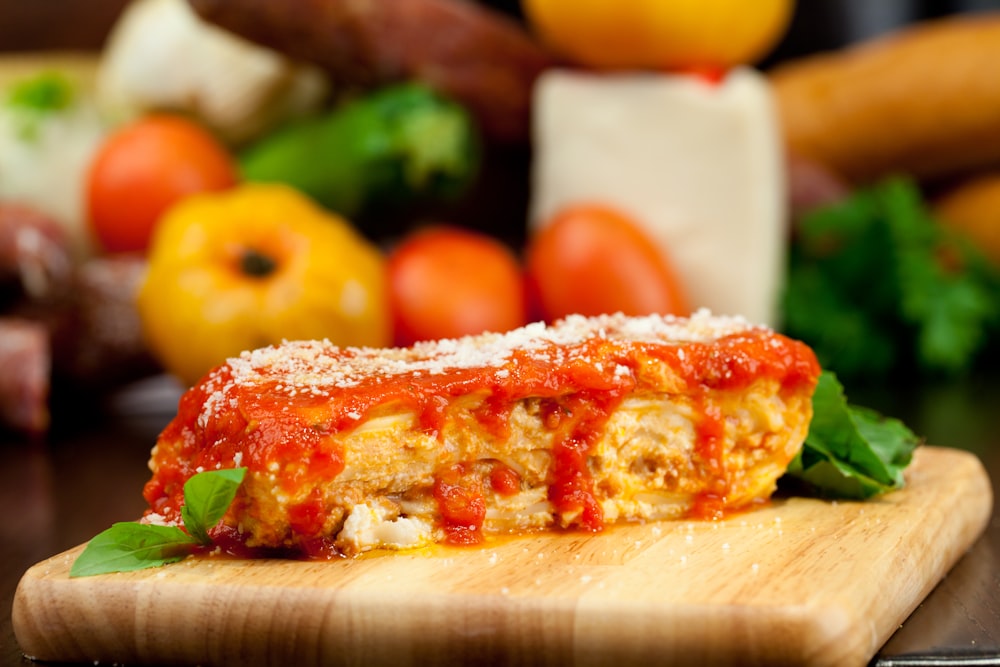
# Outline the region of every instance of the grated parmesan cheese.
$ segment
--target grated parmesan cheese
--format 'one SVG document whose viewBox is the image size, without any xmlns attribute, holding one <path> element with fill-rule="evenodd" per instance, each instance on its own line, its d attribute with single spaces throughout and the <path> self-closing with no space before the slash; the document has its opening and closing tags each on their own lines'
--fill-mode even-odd
<svg viewBox="0 0 1000 667">
<path fill-rule="evenodd" d="M 270 391 L 293 397 L 303 393 L 320 398 L 375 380 L 407 374 L 413 377 L 440 376 L 461 369 L 496 368 L 495 376 L 500 382 L 512 376 L 507 365 L 515 352 L 526 354 L 533 360 L 559 365 L 583 361 L 584 347 L 572 345 L 596 338 L 668 344 L 709 342 L 728 335 L 761 328 L 738 316 L 717 316 L 703 308 L 688 317 L 653 315 L 634 318 L 620 313 L 593 317 L 572 315 L 551 325 L 538 322 L 504 333 L 490 333 L 460 338 L 421 342 L 410 348 L 340 348 L 325 340 L 284 341 L 280 344 L 244 352 L 213 372 L 205 385 L 210 390 L 198 418 L 198 425 L 203 428 L 228 405 L 233 406 L 233 389 L 271 384 Z M 632 370 L 621 366 L 615 369 L 616 376 L 626 377 Z M 362 419 L 362 413 L 350 412 L 351 419 Z"/>
</svg>

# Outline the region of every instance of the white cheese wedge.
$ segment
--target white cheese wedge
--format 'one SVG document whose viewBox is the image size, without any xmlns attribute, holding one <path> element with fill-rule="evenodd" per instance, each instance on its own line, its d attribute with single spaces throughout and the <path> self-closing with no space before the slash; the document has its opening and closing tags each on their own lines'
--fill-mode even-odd
<svg viewBox="0 0 1000 667">
<path fill-rule="evenodd" d="M 169 109 L 193 114 L 228 141 L 239 143 L 253 139 L 287 119 L 305 114 L 319 107 L 329 92 L 327 79 L 315 68 L 290 61 L 278 53 L 247 41 L 200 19 L 185 0 L 136 0 L 128 5 L 109 35 L 97 79 L 97 92 L 102 108 L 117 120 L 124 121 L 150 111 Z"/>
<path fill-rule="evenodd" d="M 639 221 L 659 244 L 680 273 L 693 308 L 706 307 L 717 313 L 740 314 L 756 322 L 777 326 L 777 303 L 784 273 L 786 234 L 786 189 L 777 116 L 766 79 L 756 70 L 740 67 L 716 85 L 691 76 L 647 73 L 599 73 L 555 69 L 541 76 L 535 92 L 533 178 L 529 228 L 536 229 L 561 208 L 574 203 L 599 202 L 619 208 Z"/>
</svg>

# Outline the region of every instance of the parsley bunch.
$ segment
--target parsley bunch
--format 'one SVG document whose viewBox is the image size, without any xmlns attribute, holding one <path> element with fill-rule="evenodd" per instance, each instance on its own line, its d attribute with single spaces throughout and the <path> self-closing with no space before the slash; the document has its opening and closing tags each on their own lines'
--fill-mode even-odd
<svg viewBox="0 0 1000 667">
<path fill-rule="evenodd" d="M 973 366 L 1000 331 L 1000 273 L 976 250 L 930 216 L 918 188 L 908 179 L 894 178 L 860 191 L 842 203 L 814 211 L 804 219 L 791 249 L 788 285 L 783 300 L 784 332 L 813 346 L 823 367 L 834 371 L 845 381 L 862 378 L 881 380 L 904 371 L 914 375 L 959 375 Z"/>
</svg>

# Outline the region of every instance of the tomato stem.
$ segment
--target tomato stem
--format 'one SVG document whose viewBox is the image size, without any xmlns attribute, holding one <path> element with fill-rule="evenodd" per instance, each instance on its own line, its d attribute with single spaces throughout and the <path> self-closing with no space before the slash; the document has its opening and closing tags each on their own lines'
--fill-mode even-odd
<svg viewBox="0 0 1000 667">
<path fill-rule="evenodd" d="M 254 249 L 246 249 L 242 255 L 240 265 L 243 272 L 249 276 L 258 277 L 265 277 L 272 273 L 277 267 L 277 263 L 270 257 Z"/>
</svg>

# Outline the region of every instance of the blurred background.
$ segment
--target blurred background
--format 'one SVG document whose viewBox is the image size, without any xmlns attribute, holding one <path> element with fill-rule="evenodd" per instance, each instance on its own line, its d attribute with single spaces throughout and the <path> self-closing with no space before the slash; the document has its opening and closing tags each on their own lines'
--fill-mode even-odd
<svg viewBox="0 0 1000 667">
<path fill-rule="evenodd" d="M 848 366 L 838 367 L 829 356 L 822 359 L 845 377 L 855 375 L 864 380 L 885 378 L 875 373 L 865 373 L 873 367 L 872 359 L 881 357 L 887 370 L 895 362 L 885 361 L 898 348 L 908 351 L 928 341 L 918 339 L 912 320 L 916 319 L 921 326 L 919 335 L 930 340 L 941 355 L 947 357 L 951 350 L 961 348 L 971 351 L 960 360 L 935 359 L 927 376 L 934 377 L 942 365 L 950 374 L 947 379 L 962 376 L 988 357 L 999 328 L 995 294 L 986 289 L 996 290 L 995 271 L 986 279 L 961 284 L 947 275 L 942 278 L 936 262 L 926 261 L 920 277 L 934 282 L 943 292 L 948 289 L 948 295 L 934 304 L 920 306 L 925 310 L 915 319 L 910 312 L 902 313 L 903 327 L 898 322 L 884 323 L 882 303 L 870 304 L 866 312 L 858 314 L 856 294 L 848 294 L 846 298 L 829 290 L 821 296 L 841 299 L 849 308 L 819 310 L 812 307 L 823 301 L 814 297 L 815 292 L 801 292 L 797 301 L 789 300 L 786 305 L 788 312 L 803 314 L 799 322 L 775 320 L 792 326 L 786 333 L 815 345 L 821 352 L 831 330 L 840 328 L 840 341 L 863 341 L 878 333 L 884 334 L 884 354 L 862 350 L 845 361 Z M 803 128 L 796 130 L 814 140 L 824 149 L 840 140 L 830 141 L 831 125 L 846 115 L 829 103 L 831 90 L 839 92 L 849 87 L 843 84 L 814 86 L 778 81 L 782 65 L 796 65 L 795 60 L 810 54 L 835 51 L 847 45 L 858 43 L 900 28 L 951 15 L 1000 10 L 1000 0 L 811 0 L 796 0 L 789 27 L 763 59 L 755 62 L 779 91 L 786 91 L 782 110 L 791 109 L 789 128 L 797 122 Z M 525 250 L 528 232 L 524 224 L 532 192 L 529 177 L 533 156 L 522 131 L 520 142 L 503 143 L 489 139 L 484 142 L 481 171 L 471 177 L 468 191 L 456 198 L 429 202 L 421 200 L 409 207 L 387 213 L 379 209 L 373 214 L 364 211 L 356 217 L 333 206 L 328 207 L 342 213 L 385 249 L 399 241 L 410 228 L 405 226 L 413 221 L 433 220 L 453 222 L 460 226 L 490 233 L 518 252 Z M 0 54 L 30 53 L 85 50 L 96 54 L 107 45 L 107 39 L 128 4 L 128 0 L 43 0 L 0 0 Z M 932 104 L 921 104 L 925 118 L 916 118 L 920 113 L 912 113 L 914 95 L 933 102 L 940 87 L 958 92 L 950 97 L 955 108 L 968 108 L 966 92 L 971 85 L 984 96 L 996 98 L 990 87 L 987 67 L 990 56 L 985 57 L 973 46 L 973 55 L 965 63 L 973 63 L 956 77 L 952 64 L 933 67 L 939 60 L 933 55 L 917 63 L 904 74 L 894 63 L 879 65 L 891 69 L 891 75 L 881 78 L 857 75 L 845 68 L 845 79 L 851 81 L 877 81 L 853 96 L 854 100 L 871 100 L 880 91 L 894 88 L 897 98 L 884 100 L 884 106 L 867 125 L 871 133 L 854 142 L 864 149 L 893 133 L 884 131 L 898 116 L 906 116 L 900 126 L 925 124 L 920 127 L 941 126 L 942 111 Z M 828 203 L 875 184 L 883 177 L 900 172 L 899 165 L 923 167 L 925 162 L 941 153 L 940 144 L 917 136 L 914 146 L 901 144 L 893 158 L 885 161 L 887 166 L 877 173 L 851 173 L 840 170 L 842 164 L 820 159 L 827 157 L 840 159 L 840 155 L 810 155 L 811 161 L 796 161 L 794 142 L 790 140 L 776 150 L 786 150 L 791 219 L 798 215 L 800 202 L 797 196 L 802 194 L 811 206 Z M 914 291 L 919 293 L 922 288 L 907 289 L 906 281 L 894 274 L 881 281 L 872 277 L 870 269 L 885 265 L 877 251 L 846 253 L 856 259 L 853 277 L 862 291 L 867 292 L 871 282 L 886 284 L 893 280 L 899 283 L 897 292 L 885 298 L 905 311 Z M 930 175 L 913 170 L 911 174 L 917 197 L 927 196 L 927 202 L 960 178 L 968 176 L 969 163 L 963 162 L 942 179 L 940 170 Z M 122 363 L 120 352 L 125 346 L 116 344 L 104 346 L 119 355 L 106 357 L 107 361 L 90 364 L 104 369 L 113 368 L 139 369 L 137 375 L 144 375 L 157 367 L 130 362 Z M 480 0 L 480 2 L 518 19 L 523 19 L 521 0 Z M 1000 193 L 1000 175 L 994 155 L 987 159 L 972 155 L 976 167 L 986 165 L 992 192 Z M 152 59 L 131 56 L 146 56 L 151 49 L 147 42 L 140 40 L 134 52 L 126 57 L 119 56 L 117 63 Z M 197 56 L 188 54 L 188 59 L 179 58 L 178 70 L 203 72 Z M 983 238 L 995 238 L 996 218 L 991 212 L 989 217 L 982 217 Z M 502 102 L 508 90 L 499 85 L 490 92 L 495 93 L 483 107 L 488 108 Z M 897 190 L 883 195 L 886 201 L 903 202 L 904 208 L 911 204 L 905 199 L 911 194 Z M 967 135 L 962 135 L 963 148 L 985 144 L 998 145 L 992 137 L 973 137 L 978 141 L 968 142 Z M 861 150 L 862 155 L 846 166 L 864 165 L 865 170 L 871 164 L 870 153 Z M 120 288 L 116 301 L 102 295 L 103 303 L 123 303 L 132 293 Z M 736 228 L 744 226 L 745 217 L 741 211 L 726 218 Z M 897 355 L 904 374 L 910 370 L 912 358 L 905 353 Z M 792 224 L 780 231 L 792 231 L 785 240 L 793 247 L 798 239 L 794 232 L 801 228 Z M 452 332 L 436 330 L 420 334 L 427 338 L 451 337 Z M 702 267 L 703 273 L 690 282 L 704 282 L 702 278 L 716 270 L 715 265 Z M 7 174 L 28 172 L 19 166 L 6 172 L 0 167 L 0 179 L 7 179 Z M 708 179 L 709 199 L 719 188 L 718 180 Z M 540 319 L 531 309 L 535 304 L 518 304 L 531 318 Z M 836 274 L 842 267 L 830 266 L 831 283 L 843 281 Z M 928 83 L 927 71 L 934 68 L 938 75 L 934 80 L 937 89 Z M 157 77 L 139 74 L 134 78 L 141 82 L 161 80 Z M 224 72 L 222 79 L 231 79 L 232 70 L 225 65 L 216 70 Z M 937 253 L 936 249 L 923 248 L 922 261 Z M 518 299 L 521 295 L 521 284 L 506 291 Z M 135 315 L 131 313 L 134 340 L 139 338 Z M 821 89 L 824 94 L 810 100 L 809 90 Z M 645 164 L 631 165 L 639 173 L 650 171 Z M 828 114 L 817 122 L 815 110 L 823 110 Z M 242 139 L 228 138 L 231 143 L 242 149 Z M 61 145 L 58 149 L 59 161 L 64 162 L 65 151 Z M 201 99 L 196 93 L 184 95 L 184 100 Z M 502 117 L 516 115 L 506 113 L 506 108 L 493 115 Z M 474 76 L 458 74 L 455 79 L 467 78 L 466 85 Z M 273 25 L 268 14 L 259 24 Z M 133 279 L 143 267 L 135 265 L 132 275 Z M 389 316 L 396 316 L 399 309 L 388 308 Z M 806 266 L 800 274 L 808 277 L 811 267 Z M 904 224 L 918 224 L 922 222 L 907 218 Z M 476 153 L 468 161 L 473 164 L 480 156 Z M 297 160 L 295 164 L 313 164 L 308 160 Z M 995 200 L 990 199 L 989 207 L 996 211 Z M 768 318 L 750 316 L 759 321 L 769 322 Z M 891 87 L 882 84 L 889 80 L 898 85 Z M 846 104 L 849 94 L 836 101 Z M 273 5 L 286 10 L 294 5 Z M 997 355 L 994 351 L 988 360 L 995 362 Z M 780 175 L 775 175 L 772 184 L 780 182 Z M 789 284 L 809 284 L 790 279 Z M 168 57 L 168 66 L 174 68 L 173 59 Z M 396 340 L 396 344 L 408 344 L 408 340 Z M 114 378 L 115 383 L 132 378 Z M 268 12 L 271 5 L 260 3 Z M 325 46 L 324 36 L 316 39 Z M 720 310 L 716 305 L 708 304 L 714 310 Z M 77 323 L 73 319 L 65 329 Z M 681 153 L 674 151 L 670 156 L 675 157 Z M 844 130 L 853 132 L 856 128 L 850 127 Z M 970 289 L 977 292 L 969 298 Z M 677 251 L 682 255 L 688 247 Z M 698 19 L 708 14 L 699 13 Z M 170 40 L 159 40 L 162 45 Z M 298 332 L 293 337 L 304 337 Z M 476 165 L 468 170 L 474 173 Z M 670 309 L 657 309 L 669 313 Z M 606 48 L 602 41 L 599 48 Z"/>
<path fill-rule="evenodd" d="M 999 0 L 799 0 L 790 30 L 781 44 L 763 64 L 767 65 L 780 59 L 833 48 L 882 33 L 902 24 L 951 14 L 1000 8 Z M 0 0 L 0 51 L 40 50 L 59 48 L 98 49 L 127 0 Z M 507 13 L 519 16 L 521 11 L 518 0 L 492 0 L 487 3 Z"/>
</svg>

